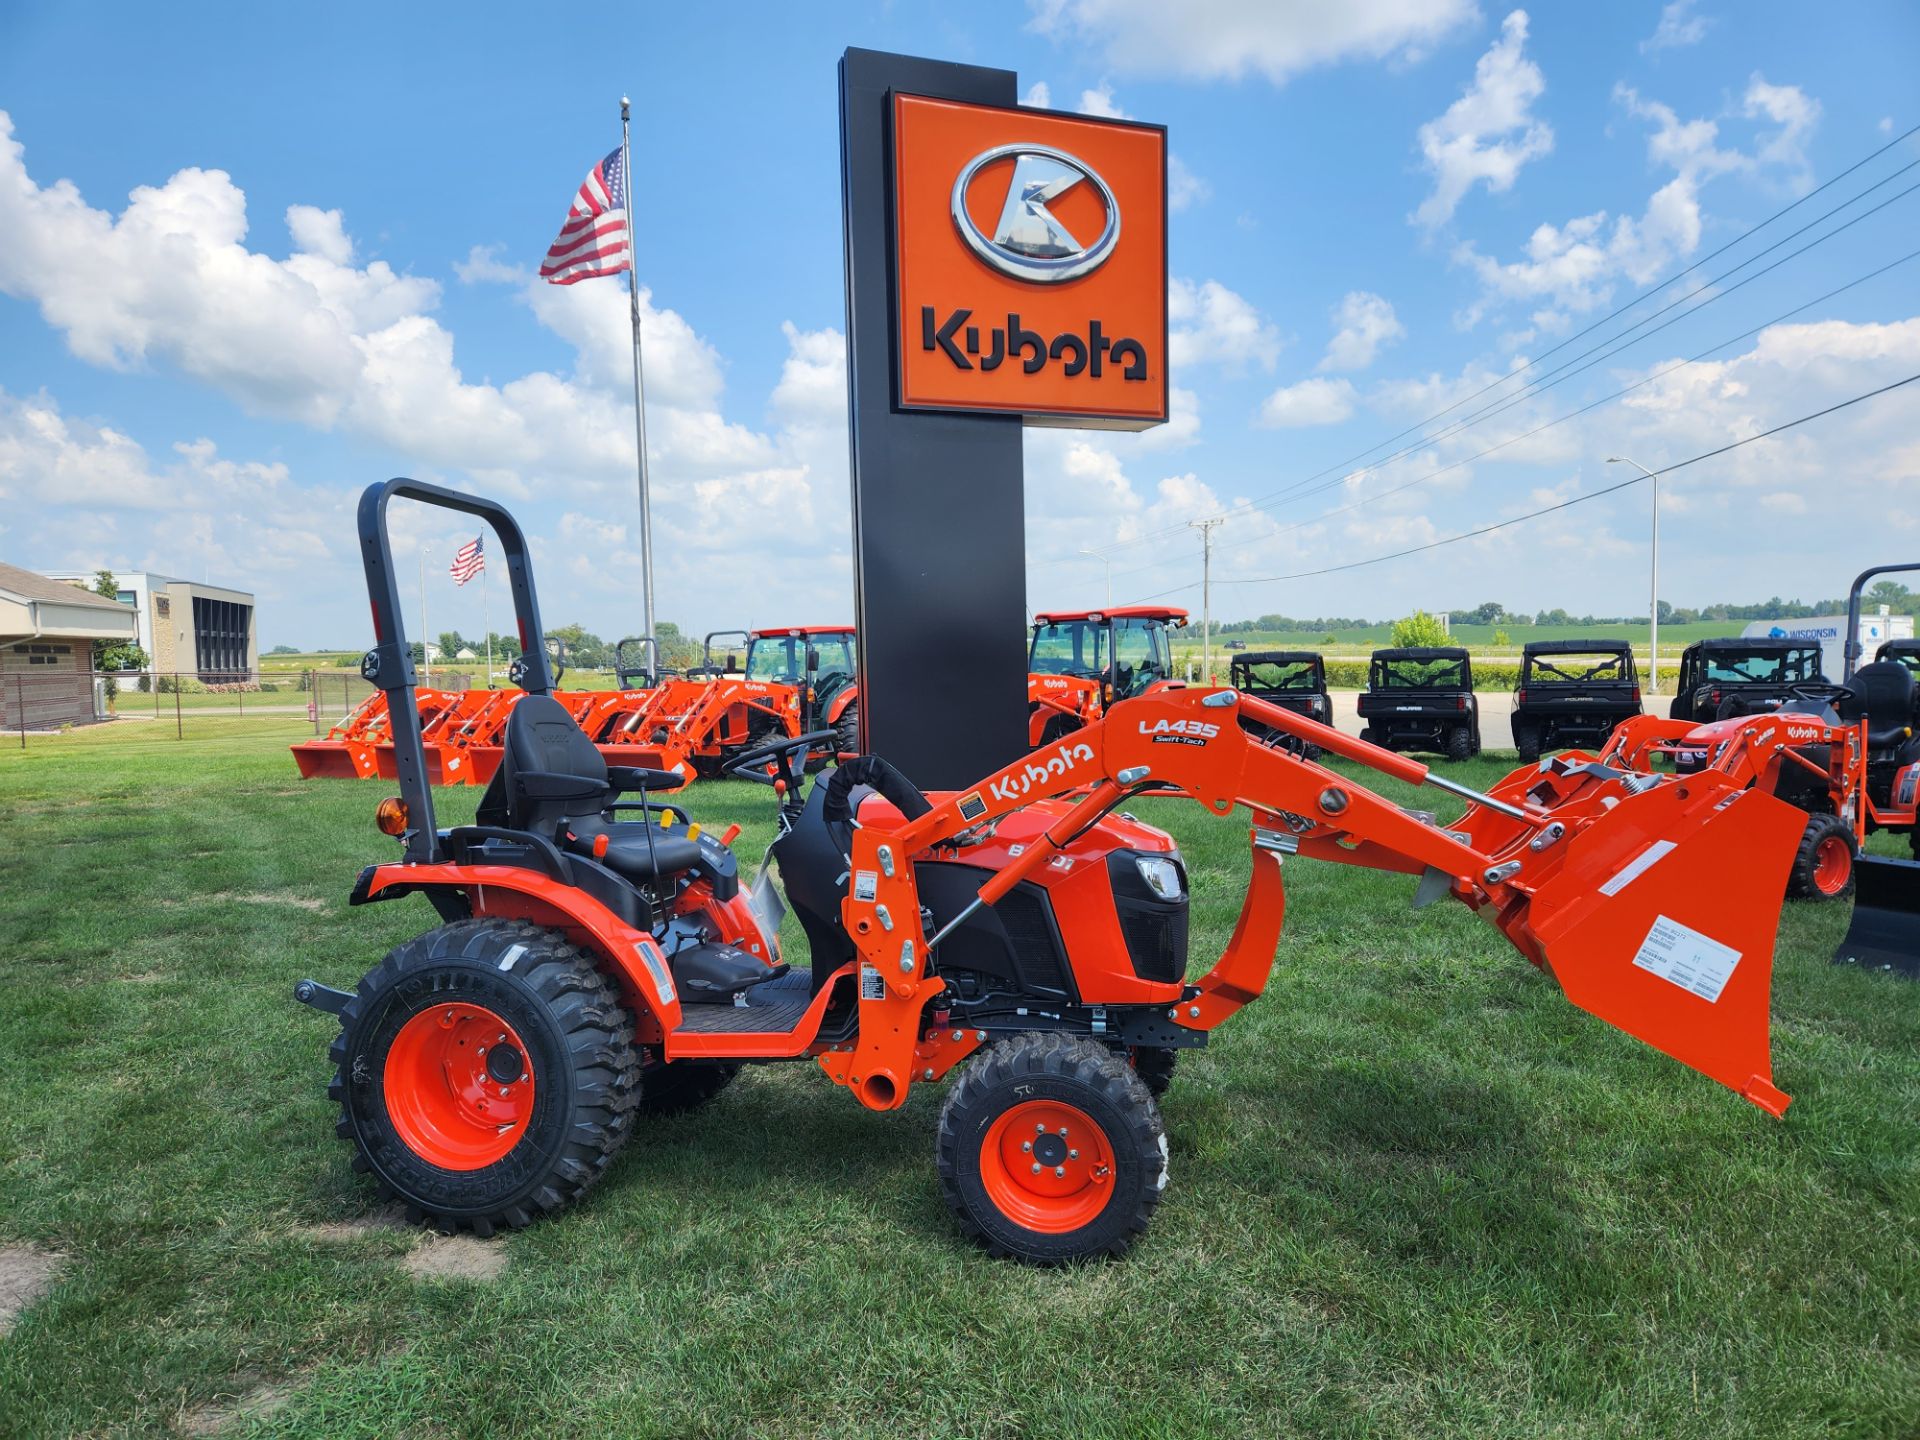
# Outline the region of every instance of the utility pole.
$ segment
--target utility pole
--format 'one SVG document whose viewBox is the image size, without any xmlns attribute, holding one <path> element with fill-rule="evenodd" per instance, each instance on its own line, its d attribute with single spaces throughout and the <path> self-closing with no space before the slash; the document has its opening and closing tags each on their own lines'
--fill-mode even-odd
<svg viewBox="0 0 1920 1440">
<path fill-rule="evenodd" d="M 1106 605 L 1111 608 L 1112 600 L 1111 577 L 1111 557 L 1101 552 L 1088 549 L 1082 549 L 1077 553 L 1101 560 L 1106 568 Z"/>
<path fill-rule="evenodd" d="M 1657 693 L 1658 660 L 1658 473 L 1625 456 L 1608 457 L 1607 464 L 1626 463 L 1641 471 L 1652 483 L 1651 561 L 1650 574 L 1650 645 L 1648 675 L 1648 691 Z"/>
<path fill-rule="evenodd" d="M 1202 684 L 1211 684 L 1210 647 L 1210 566 L 1213 530 L 1225 522 L 1223 516 L 1205 520 L 1188 522 L 1189 527 L 1201 531 L 1203 546 L 1203 637 Z"/>
</svg>

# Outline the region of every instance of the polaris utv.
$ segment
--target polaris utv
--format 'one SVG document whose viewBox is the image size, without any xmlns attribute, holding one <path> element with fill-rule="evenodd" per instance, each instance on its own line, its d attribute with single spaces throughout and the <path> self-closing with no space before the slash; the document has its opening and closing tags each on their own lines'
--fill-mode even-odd
<svg viewBox="0 0 1920 1440">
<path fill-rule="evenodd" d="M 1828 683 L 1821 669 L 1822 652 L 1818 643 L 1784 637 L 1751 637 L 1702 640 L 1684 650 L 1669 718 L 1704 723 L 1774 710 L 1795 696 L 1796 687 Z"/>
<path fill-rule="evenodd" d="M 1920 682 L 1920 639 L 1898 639 L 1885 642 L 1875 652 L 1875 662 L 1894 661 L 1904 666 L 1915 674 L 1916 680 Z"/>
<path fill-rule="evenodd" d="M 1231 660 L 1229 684 L 1236 690 L 1327 725 L 1332 725 L 1331 704 L 1322 655 L 1311 651 L 1255 651 L 1237 655 Z M 1318 759 L 1321 747 L 1249 719 L 1243 725 L 1264 743 L 1293 751 L 1309 759 Z"/>
<path fill-rule="evenodd" d="M 1465 649 L 1456 647 L 1377 649 L 1371 657 L 1368 689 L 1358 698 L 1358 712 L 1363 724 L 1361 740 L 1392 750 L 1442 753 L 1452 760 L 1464 760 L 1480 753 L 1481 743 L 1477 700 L 1473 692 L 1470 657 Z"/>
<path fill-rule="evenodd" d="M 1620 721 L 1644 713 L 1631 647 L 1624 641 L 1573 639 L 1529 642 L 1524 647 L 1512 713 L 1512 732 L 1520 761 L 1535 762 L 1543 752 L 1575 746 L 1601 748 Z"/>
</svg>

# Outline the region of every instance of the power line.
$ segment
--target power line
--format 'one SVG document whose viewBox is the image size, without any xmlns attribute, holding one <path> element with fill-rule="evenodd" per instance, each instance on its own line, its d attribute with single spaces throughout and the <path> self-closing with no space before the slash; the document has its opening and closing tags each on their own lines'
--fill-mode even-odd
<svg viewBox="0 0 1920 1440">
<path fill-rule="evenodd" d="M 1279 498 L 1284 498 L 1300 488 L 1335 472 L 1342 470 L 1376 451 L 1391 445 L 1407 436 L 1423 430 L 1437 420 L 1441 419 L 1513 379 L 1526 373 L 1563 349 L 1651 298 L 1684 277 L 1755 235 L 1792 211 L 1856 172 L 1860 169 L 1920 132 L 1920 125 L 1916 125 L 1852 164 L 1822 184 L 1791 202 L 1713 251 L 1675 272 L 1664 280 L 1590 324 L 1530 360 L 1524 365 L 1500 376 L 1470 394 L 1383 441 L 1369 446 L 1352 456 L 1303 479 L 1270 495 L 1225 512 L 1229 518 L 1237 514 L 1250 513 L 1266 507 L 1266 502 Z M 1909 170 L 1920 161 L 1912 162 L 1851 197 L 1801 228 L 1752 257 L 1705 284 L 1673 304 L 1678 304 L 1730 275 L 1798 235 L 1857 201 L 1881 186 Z M 1107 548 L 1112 549 L 1126 548 L 1177 533 L 1181 526 L 1174 525 L 1115 543 Z M 1878 206 L 1822 237 L 1822 241 L 1883 208 L 1911 191 L 1904 191 Z M 1377 468 L 1401 457 L 1397 455 L 1363 468 Z M 1431 437 L 1419 444 L 1408 448 L 1409 451 L 1418 450 L 1431 442 Z M 1654 318 L 1672 308 L 1671 304 L 1647 319 Z M 1705 306 L 1697 306 L 1685 313 L 1690 314 Z M 1344 474 L 1336 484 L 1349 477 Z M 1623 337 L 1615 336 L 1616 341 Z M 1769 270 L 1776 267 L 1770 265 Z M 1637 324 L 1633 329 L 1639 329 Z"/>
<path fill-rule="evenodd" d="M 1350 512 L 1424 484 L 1615 401 L 1688 366 L 1884 274 L 1919 257 L 1918 249 L 1806 302 L 1649 375 L 1640 380 L 1546 422 L 1392 488 L 1378 492 L 1254 538 L 1217 547 L 1224 552 L 1270 543 L 1274 538 L 1329 518 Z M 1162 568 L 1170 562 L 1163 560 L 1119 572 L 1121 578 Z"/>
<path fill-rule="evenodd" d="M 1612 494 L 1646 480 L 1648 476 L 1638 475 L 1598 490 L 1508 519 L 1414 547 L 1343 564 L 1285 575 L 1216 581 L 1220 584 L 1260 584 L 1316 577 L 1364 567 L 1428 551 L 1488 534 Z M 1920 381 L 1920 372 L 1905 378 L 1839 402 L 1812 413 L 1651 472 L 1655 476 L 1664 476 Z"/>
</svg>

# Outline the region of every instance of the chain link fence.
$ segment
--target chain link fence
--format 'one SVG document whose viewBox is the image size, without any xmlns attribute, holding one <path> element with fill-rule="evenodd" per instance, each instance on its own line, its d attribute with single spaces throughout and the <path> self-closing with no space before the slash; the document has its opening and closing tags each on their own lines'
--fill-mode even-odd
<svg viewBox="0 0 1920 1440">
<path fill-rule="evenodd" d="M 286 729 L 321 735 L 346 718 L 375 691 L 354 669 L 218 673 L 33 671 L 16 668 L 0 672 L 0 733 L 13 749 L 29 748 L 35 741 L 122 725 L 138 725 L 144 734 L 167 733 L 180 740 L 233 734 L 246 721 L 246 728 Z M 451 688 L 463 687 L 471 678 L 463 674 L 435 672 L 434 684 Z"/>
</svg>

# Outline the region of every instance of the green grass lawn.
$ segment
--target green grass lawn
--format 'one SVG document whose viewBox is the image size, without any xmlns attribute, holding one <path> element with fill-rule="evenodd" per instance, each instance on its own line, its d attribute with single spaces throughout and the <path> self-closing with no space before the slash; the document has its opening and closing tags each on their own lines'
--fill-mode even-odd
<svg viewBox="0 0 1920 1440">
<path fill-rule="evenodd" d="M 418 1276 L 463 1252 L 378 1219 L 371 1184 L 352 1173 L 324 1094 L 333 1021 L 291 1002 L 302 975 L 344 986 L 433 916 L 419 899 L 349 911 L 344 898 L 357 868 L 395 848 L 371 826 L 380 785 L 299 781 L 284 745 L 307 731 L 296 717 L 203 720 L 185 745 L 144 726 L 100 728 L 0 753 L 0 1079 L 0 1243 L 59 1252 L 57 1283 L 0 1341 L 0 1436 L 259 1434 L 318 1436 L 1038 1435 L 1912 1436 L 1920 1412 L 1920 987 L 1828 966 L 1845 907 L 1788 904 L 1774 977 L 1776 1082 L 1797 1099 L 1783 1123 L 1573 1009 L 1488 927 L 1451 903 L 1409 914 L 1410 880 L 1291 860 L 1290 926 L 1269 994 L 1185 1058 L 1165 1103 L 1172 1181 L 1149 1234 L 1126 1261 L 1048 1273 L 989 1261 L 959 1239 L 940 1200 L 931 1155 L 941 1087 L 921 1087 L 901 1113 L 869 1115 L 808 1064 L 756 1068 L 703 1112 L 643 1129 L 581 1208 L 475 1250 L 487 1276 Z M 1193 869 L 1196 966 L 1226 943 L 1247 869 L 1244 826 L 1161 801 L 1143 808 L 1178 834 Z M 740 853 L 756 856 L 771 832 L 773 796 L 743 783 L 690 791 L 697 818 L 745 823 Z M 442 822 L 469 819 L 477 793 L 442 792 Z M 1505 767 L 1490 758 L 1455 770 L 1484 781 Z"/>
</svg>

